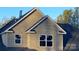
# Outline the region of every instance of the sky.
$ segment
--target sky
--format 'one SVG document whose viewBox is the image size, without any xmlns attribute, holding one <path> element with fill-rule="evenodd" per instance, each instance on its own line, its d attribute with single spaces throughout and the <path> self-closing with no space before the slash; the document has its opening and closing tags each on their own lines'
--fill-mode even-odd
<svg viewBox="0 0 79 59">
<path fill-rule="evenodd" d="M 33 8 L 31 7 L 0 7 L 0 22 L 4 21 L 5 19 L 10 18 L 13 16 L 14 16 L 18 17 L 19 15 L 19 11 L 22 10 L 23 12 L 23 14 L 27 12 L 31 9 Z M 65 9 L 69 9 L 67 10 L 74 8 L 72 7 L 39 7 L 39 8 L 45 15 L 49 15 L 53 20 L 56 20 L 57 16 L 61 14 L 62 14 Z"/>
</svg>

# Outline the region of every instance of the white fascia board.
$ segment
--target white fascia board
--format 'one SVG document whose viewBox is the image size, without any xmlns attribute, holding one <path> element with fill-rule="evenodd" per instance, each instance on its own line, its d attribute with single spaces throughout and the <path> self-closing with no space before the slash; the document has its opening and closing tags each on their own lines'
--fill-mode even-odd
<svg viewBox="0 0 79 59">
<path fill-rule="evenodd" d="M 58 32 L 60 33 L 58 34 L 66 34 L 66 30 L 65 32 L 58 24 L 55 25 L 58 27 L 59 31 L 63 31 L 63 33 Z"/>
<path fill-rule="evenodd" d="M 7 31 L 0 33 L 0 34 L 9 33 L 13 33 L 13 31 Z"/>
</svg>

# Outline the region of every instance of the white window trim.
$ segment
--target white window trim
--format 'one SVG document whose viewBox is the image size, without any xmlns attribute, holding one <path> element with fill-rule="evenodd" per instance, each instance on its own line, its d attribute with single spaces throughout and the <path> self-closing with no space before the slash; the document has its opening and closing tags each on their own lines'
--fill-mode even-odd
<svg viewBox="0 0 79 59">
<path fill-rule="evenodd" d="M 47 47 L 47 44 L 45 42 L 45 46 L 40 46 L 40 41 L 45 41 L 46 42 L 47 41 L 46 38 L 47 35 L 45 34 L 41 34 L 39 37 L 39 46 L 42 47 Z M 45 35 L 45 40 L 40 40 L 40 37 L 43 35 Z"/>
<path fill-rule="evenodd" d="M 14 36 L 14 44 L 17 45 L 22 45 L 22 36 L 20 35 L 21 36 L 20 43 L 16 43 L 15 41 L 16 39 L 15 35 L 19 35 L 15 33 Z"/>
<path fill-rule="evenodd" d="M 39 37 L 39 46 L 42 47 L 50 47 L 50 48 L 54 46 L 54 42 L 53 44 L 54 40 L 52 34 L 41 34 Z M 45 43 L 46 41 L 45 46 L 40 46 L 40 41 L 45 41 Z M 47 46 L 47 41 L 52 41 L 52 46 Z M 40 40 L 41 35 L 45 35 L 45 40 Z M 52 36 L 52 40 L 47 40 L 47 36 L 50 35 Z"/>
</svg>

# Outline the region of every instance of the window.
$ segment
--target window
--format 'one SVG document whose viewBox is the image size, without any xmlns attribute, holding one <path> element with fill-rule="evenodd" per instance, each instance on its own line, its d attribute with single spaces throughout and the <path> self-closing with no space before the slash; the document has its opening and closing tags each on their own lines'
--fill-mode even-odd
<svg viewBox="0 0 79 59">
<path fill-rule="evenodd" d="M 40 40 L 45 40 L 45 35 L 41 35 Z"/>
<path fill-rule="evenodd" d="M 15 35 L 15 43 L 20 44 L 21 40 L 21 39 L 20 35 Z"/>
<path fill-rule="evenodd" d="M 47 40 L 52 40 L 52 36 L 48 35 L 47 38 Z"/>
<path fill-rule="evenodd" d="M 47 46 L 52 46 L 52 37 L 53 36 L 49 35 L 47 37 Z"/>
<path fill-rule="evenodd" d="M 52 46 L 52 36 L 50 35 L 41 35 L 40 38 L 40 46 Z"/>
<path fill-rule="evenodd" d="M 45 41 L 40 41 L 40 46 L 45 46 Z"/>
<path fill-rule="evenodd" d="M 16 43 L 20 43 L 20 40 L 15 40 Z"/>
<path fill-rule="evenodd" d="M 52 46 L 52 41 L 47 41 L 47 46 Z"/>
<path fill-rule="evenodd" d="M 46 42 L 45 41 L 45 35 L 41 35 L 40 40 L 40 46 L 45 46 Z"/>
</svg>

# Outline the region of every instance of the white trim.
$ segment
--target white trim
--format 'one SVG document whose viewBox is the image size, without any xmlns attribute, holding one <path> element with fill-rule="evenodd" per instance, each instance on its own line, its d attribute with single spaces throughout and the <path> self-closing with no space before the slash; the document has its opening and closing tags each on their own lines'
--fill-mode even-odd
<svg viewBox="0 0 79 59">
<path fill-rule="evenodd" d="M 59 30 L 59 31 L 63 31 L 63 33 L 58 32 L 60 33 L 58 34 L 66 34 L 66 32 L 57 24 L 56 24 Z"/>
<path fill-rule="evenodd" d="M 40 46 L 40 41 L 45 41 L 46 42 L 46 36 L 48 35 L 44 34 L 40 34 L 38 38 L 39 38 L 39 47 L 46 48 L 47 46 L 47 42 L 46 44 L 45 42 L 45 46 Z M 40 40 L 41 35 L 45 35 L 45 40 Z"/>
<path fill-rule="evenodd" d="M 14 32 L 12 31 L 4 31 L 7 32 Z"/>
<path fill-rule="evenodd" d="M 7 31 L 0 33 L 0 34 L 9 33 L 14 32 L 12 31 Z"/>
<path fill-rule="evenodd" d="M 25 33 L 35 33 L 35 31 L 28 31 Z"/>
<path fill-rule="evenodd" d="M 27 32 L 31 32 L 29 31 L 33 32 L 31 30 L 44 20 L 46 18 L 44 18 L 41 20 L 28 30 Z"/>
<path fill-rule="evenodd" d="M 3 32 L 10 30 L 9 29 L 13 27 L 18 23 L 21 21 L 31 13 L 36 10 L 38 9 L 34 8 L 33 9 L 32 11 L 31 11 L 18 21 L 13 25 Z"/>
</svg>

